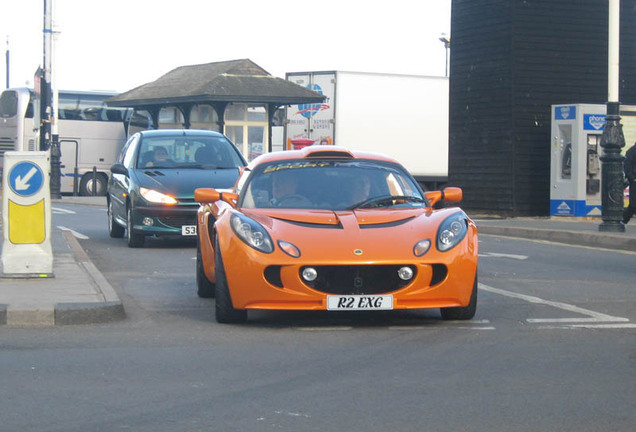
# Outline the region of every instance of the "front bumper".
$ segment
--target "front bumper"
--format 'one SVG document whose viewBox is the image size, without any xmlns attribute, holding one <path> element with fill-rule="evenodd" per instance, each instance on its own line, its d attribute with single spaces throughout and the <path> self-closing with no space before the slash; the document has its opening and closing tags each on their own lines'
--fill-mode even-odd
<svg viewBox="0 0 636 432">
<path fill-rule="evenodd" d="M 148 235 L 182 235 L 182 226 L 196 226 L 197 213 L 198 205 L 178 206 L 136 206 L 133 210 L 133 228 L 136 232 Z"/>
<path fill-rule="evenodd" d="M 330 259 L 293 259 L 278 250 L 271 254 L 262 254 L 246 246 L 234 236 L 221 245 L 228 286 L 234 307 L 238 309 L 303 310 L 326 310 L 328 295 L 392 294 L 393 298 L 393 309 L 417 309 L 468 306 L 477 270 L 476 235 L 474 239 L 466 239 L 451 252 L 430 251 L 424 258 L 404 257 L 399 261 L 379 260 L 374 262 L 355 260 L 346 261 Z M 411 266 L 415 276 L 406 284 L 395 283 L 391 274 L 400 266 Z M 303 280 L 301 273 L 306 266 L 314 266 L 323 277 L 318 283 L 309 283 Z"/>
</svg>

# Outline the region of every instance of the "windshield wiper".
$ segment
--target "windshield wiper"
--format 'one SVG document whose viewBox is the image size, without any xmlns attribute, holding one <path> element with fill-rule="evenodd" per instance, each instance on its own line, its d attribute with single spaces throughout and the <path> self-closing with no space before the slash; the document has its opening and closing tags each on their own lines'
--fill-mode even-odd
<svg viewBox="0 0 636 432">
<path fill-rule="evenodd" d="M 401 204 L 405 202 L 426 202 L 423 198 L 415 196 L 386 195 L 385 195 L 377 197 L 374 197 L 358 203 L 348 208 L 350 210 L 358 208 L 390 207 L 396 204 Z M 394 202 L 398 200 L 398 203 Z"/>
</svg>

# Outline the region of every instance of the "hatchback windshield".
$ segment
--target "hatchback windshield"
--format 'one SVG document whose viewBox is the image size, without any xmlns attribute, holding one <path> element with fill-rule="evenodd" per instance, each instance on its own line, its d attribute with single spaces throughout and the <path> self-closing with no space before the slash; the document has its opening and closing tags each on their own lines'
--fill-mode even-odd
<svg viewBox="0 0 636 432">
<path fill-rule="evenodd" d="M 241 206 L 247 208 L 289 208 L 342 210 L 360 208 L 400 207 L 423 207 L 425 200 L 420 189 L 413 180 L 411 176 L 395 165 L 366 160 L 344 161 L 322 160 L 288 162 L 287 161 L 257 168 L 250 176 L 241 196 Z"/>
<path fill-rule="evenodd" d="M 147 137 L 142 141 L 138 156 L 137 168 L 201 168 L 206 169 L 233 168 L 244 165 L 234 146 L 224 137 L 178 136 L 158 136 L 156 137 Z"/>
</svg>

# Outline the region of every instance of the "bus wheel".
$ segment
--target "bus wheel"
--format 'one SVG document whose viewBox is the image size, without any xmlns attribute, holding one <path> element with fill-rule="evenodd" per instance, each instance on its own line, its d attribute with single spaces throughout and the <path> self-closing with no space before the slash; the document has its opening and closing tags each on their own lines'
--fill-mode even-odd
<svg viewBox="0 0 636 432">
<path fill-rule="evenodd" d="M 105 196 L 108 182 L 107 176 L 103 173 L 97 173 L 95 176 L 95 182 L 94 180 L 92 171 L 83 175 L 80 184 L 79 194 L 83 196 L 93 196 L 93 190 L 95 189 L 97 196 Z"/>
</svg>

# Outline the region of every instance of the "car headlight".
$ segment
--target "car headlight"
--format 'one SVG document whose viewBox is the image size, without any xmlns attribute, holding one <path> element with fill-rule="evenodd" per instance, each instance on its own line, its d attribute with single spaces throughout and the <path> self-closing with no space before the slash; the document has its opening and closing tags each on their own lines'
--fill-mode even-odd
<svg viewBox="0 0 636 432">
<path fill-rule="evenodd" d="M 465 237 L 468 230 L 468 220 L 466 214 L 461 211 L 450 216 L 442 222 L 439 228 L 437 236 L 437 250 L 444 252 L 451 249 L 461 242 L 461 240 Z"/>
<path fill-rule="evenodd" d="M 236 235 L 244 242 L 251 247 L 261 252 L 268 253 L 272 253 L 274 249 L 271 238 L 263 226 L 252 219 L 240 214 L 233 214 L 230 219 L 231 225 Z"/>
<path fill-rule="evenodd" d="M 173 204 L 177 204 L 177 200 L 173 197 L 169 195 L 162 193 L 152 189 L 148 189 L 140 186 L 140 195 L 145 199 L 150 202 L 154 203 L 171 205 Z"/>
</svg>

